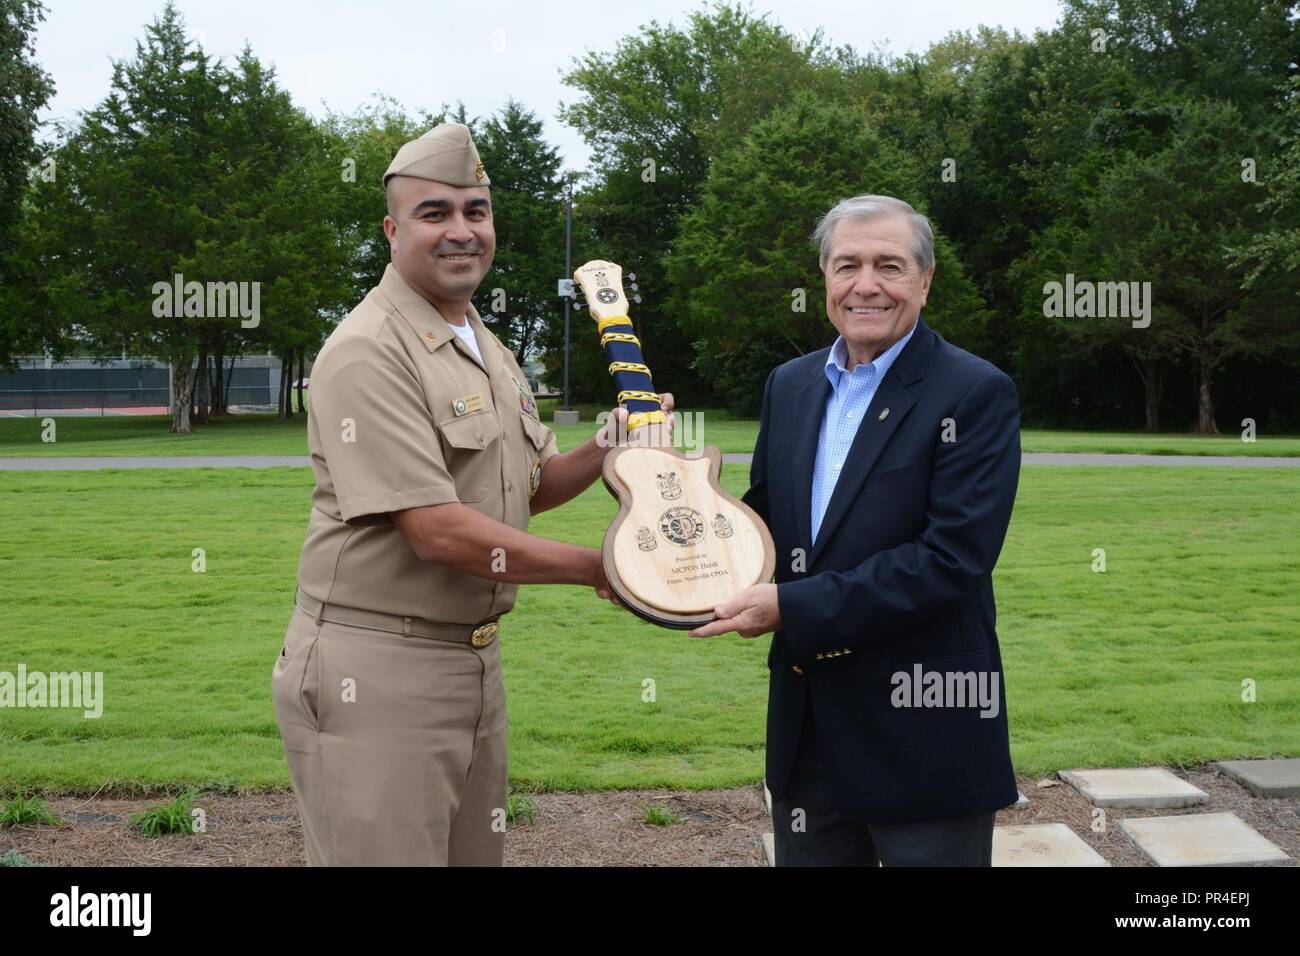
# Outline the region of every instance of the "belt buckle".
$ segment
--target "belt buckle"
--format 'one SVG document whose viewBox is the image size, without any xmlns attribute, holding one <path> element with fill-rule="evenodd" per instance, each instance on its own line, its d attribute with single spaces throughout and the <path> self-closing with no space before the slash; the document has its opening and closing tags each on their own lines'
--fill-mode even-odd
<svg viewBox="0 0 1300 956">
<path fill-rule="evenodd" d="M 473 647 L 478 648 L 483 648 L 491 644 L 497 637 L 499 626 L 498 622 L 493 622 L 477 627 L 471 634 L 470 641 Z"/>
</svg>

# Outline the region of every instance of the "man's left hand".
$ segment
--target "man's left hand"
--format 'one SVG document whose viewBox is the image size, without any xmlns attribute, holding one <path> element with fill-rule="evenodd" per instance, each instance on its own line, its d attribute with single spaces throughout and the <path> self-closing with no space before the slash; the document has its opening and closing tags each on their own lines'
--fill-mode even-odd
<svg viewBox="0 0 1300 956">
<path fill-rule="evenodd" d="M 765 583 L 750 587 L 729 601 L 715 607 L 715 620 L 690 631 L 691 636 L 708 637 L 733 631 L 748 639 L 777 630 L 781 623 L 776 584 Z"/>
<path fill-rule="evenodd" d="M 626 406 L 621 405 L 614 408 L 606 422 L 597 433 L 597 444 L 604 449 L 627 444 L 638 445 L 648 443 L 654 447 L 671 446 L 675 429 L 674 400 L 672 393 L 658 393 L 666 421 L 662 426 L 652 425 L 643 427 L 636 436 L 638 440 L 633 440 L 627 434 L 627 420 L 629 413 Z"/>
</svg>

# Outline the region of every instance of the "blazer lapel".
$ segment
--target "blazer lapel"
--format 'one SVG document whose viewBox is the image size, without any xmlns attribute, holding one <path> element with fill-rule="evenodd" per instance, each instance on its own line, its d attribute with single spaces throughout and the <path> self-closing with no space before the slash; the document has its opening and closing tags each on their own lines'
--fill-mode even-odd
<svg viewBox="0 0 1300 956">
<path fill-rule="evenodd" d="M 911 339 L 890 368 L 875 394 L 857 431 L 844 467 L 837 481 L 809 558 L 810 569 L 843 518 L 886 446 L 916 402 L 907 389 L 922 378 L 936 337 L 920 317 Z M 808 468 L 806 499 L 810 499 L 812 462 L 810 458 Z M 810 500 L 804 502 L 805 511 L 810 514 Z M 815 452 L 817 429 L 813 429 Z"/>
<path fill-rule="evenodd" d="M 876 463 L 882 451 L 916 401 L 907 392 L 891 369 L 873 397 L 870 405 L 859 426 L 846 461 L 835 486 L 810 556 L 809 563 L 810 568 L 848 509 L 851 502 Z M 886 408 L 888 413 L 880 419 Z"/>
<path fill-rule="evenodd" d="M 825 405 L 831 391 L 831 385 L 825 374 L 823 365 L 817 364 L 813 378 L 804 385 L 795 396 L 794 421 L 798 430 L 794 437 L 791 460 L 799 543 L 807 556 L 811 551 L 811 489 L 821 423 L 825 410 Z"/>
</svg>

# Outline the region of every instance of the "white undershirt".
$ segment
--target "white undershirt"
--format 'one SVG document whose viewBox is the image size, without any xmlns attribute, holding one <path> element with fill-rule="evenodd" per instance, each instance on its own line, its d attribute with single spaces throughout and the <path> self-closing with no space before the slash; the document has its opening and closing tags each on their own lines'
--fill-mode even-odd
<svg viewBox="0 0 1300 956">
<path fill-rule="evenodd" d="M 466 321 L 460 325 L 447 324 L 461 341 L 468 345 L 479 361 L 480 365 L 486 366 L 473 329 L 466 315 Z"/>
</svg>

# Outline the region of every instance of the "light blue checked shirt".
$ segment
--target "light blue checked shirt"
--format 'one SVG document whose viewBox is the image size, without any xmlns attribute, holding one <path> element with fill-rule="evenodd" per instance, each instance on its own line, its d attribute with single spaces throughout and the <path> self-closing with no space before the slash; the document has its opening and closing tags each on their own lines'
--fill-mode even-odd
<svg viewBox="0 0 1300 956">
<path fill-rule="evenodd" d="M 847 345 L 842 336 L 837 338 L 830 351 L 825 366 L 825 373 L 832 386 L 820 427 L 820 434 L 813 474 L 811 501 L 812 541 L 816 542 L 820 527 L 842 468 L 847 460 L 853 440 L 880 383 L 915 331 L 915 325 L 905 336 L 870 363 L 859 363 L 851 372 L 846 369 Z"/>
</svg>

